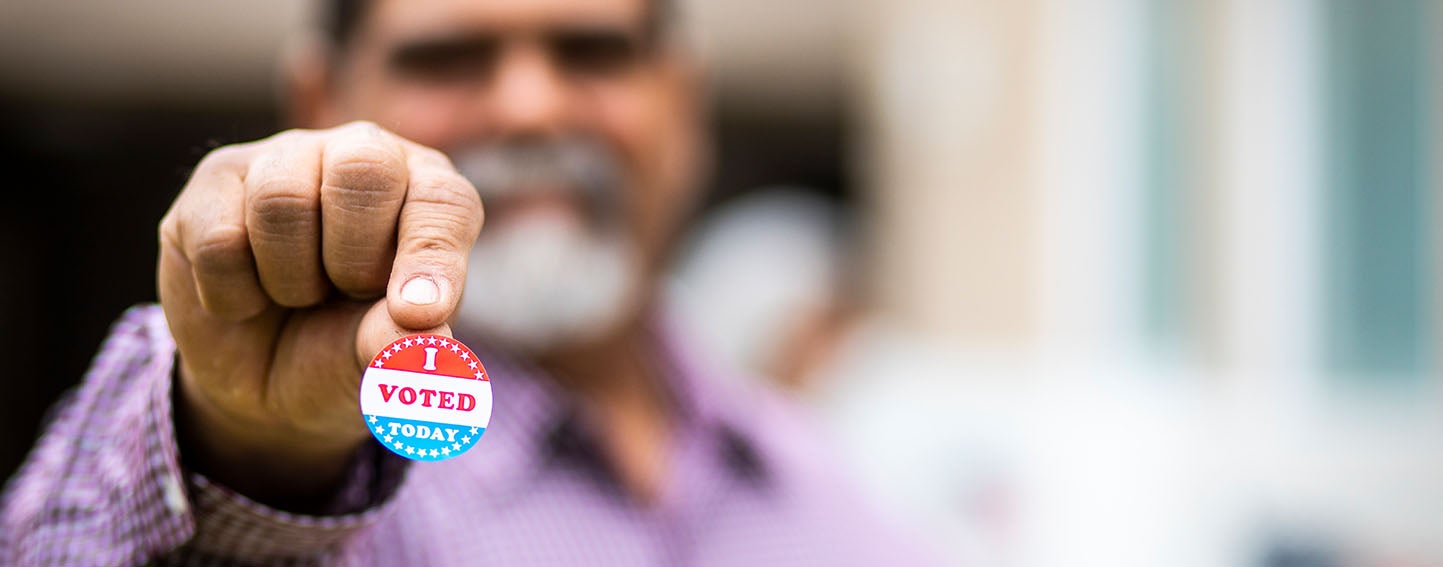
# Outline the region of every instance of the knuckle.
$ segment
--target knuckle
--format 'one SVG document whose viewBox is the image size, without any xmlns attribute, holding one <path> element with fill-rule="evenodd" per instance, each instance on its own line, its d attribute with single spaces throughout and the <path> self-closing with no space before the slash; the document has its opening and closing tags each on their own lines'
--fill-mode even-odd
<svg viewBox="0 0 1443 567">
<path fill-rule="evenodd" d="M 438 213 L 429 213 L 418 219 L 409 227 L 401 246 L 401 252 L 410 257 L 451 256 L 469 247 L 470 242 L 463 242 L 464 234 L 454 229 L 457 225 L 457 219 Z"/>
<path fill-rule="evenodd" d="M 268 175 L 254 181 L 254 191 L 257 195 L 270 196 L 281 196 L 304 200 L 311 200 L 312 194 L 312 183 L 308 180 L 298 177 L 283 175 Z"/>
<path fill-rule="evenodd" d="M 370 191 L 387 191 L 403 187 L 409 175 L 392 151 L 377 144 L 356 144 L 334 150 L 330 156 L 327 172 L 327 189 Z"/>
<path fill-rule="evenodd" d="M 293 141 L 306 136 L 312 135 L 314 131 L 298 128 L 289 128 L 276 133 L 266 140 L 269 141 L 283 143 Z"/>
<path fill-rule="evenodd" d="M 244 145 L 238 144 L 233 144 L 219 147 L 209 152 L 201 159 L 196 168 L 197 172 L 205 171 L 234 164 L 241 162 L 243 155 L 246 151 Z"/>
<path fill-rule="evenodd" d="M 244 226 L 228 224 L 220 224 L 201 231 L 192 250 L 192 261 L 198 270 L 209 271 L 228 271 L 243 262 L 249 253 L 249 244 Z"/>
<path fill-rule="evenodd" d="M 305 181 L 287 178 L 269 178 L 258 183 L 255 191 L 250 200 L 250 208 L 264 224 L 288 224 L 312 220 L 319 209 L 319 205 Z"/>
<path fill-rule="evenodd" d="M 173 244 L 179 242 L 179 220 L 173 207 L 172 209 L 165 214 L 159 222 L 157 231 L 159 240 L 163 243 L 169 243 Z"/>
<path fill-rule="evenodd" d="M 416 214 L 417 219 L 438 226 L 446 227 L 451 231 L 469 235 L 473 239 L 479 231 L 483 215 L 482 203 L 478 194 L 468 182 L 458 176 L 437 176 L 420 181 L 408 197 L 408 201 L 421 206 Z"/>
<path fill-rule="evenodd" d="M 371 120 L 357 119 L 346 123 L 336 128 L 337 131 L 344 132 L 352 132 L 371 133 L 383 130 L 378 124 Z"/>
<path fill-rule="evenodd" d="M 412 189 L 410 198 L 424 203 L 459 207 L 468 209 L 479 208 L 480 204 L 479 196 L 470 183 L 458 175 L 438 175 L 427 177 L 416 182 Z"/>
</svg>

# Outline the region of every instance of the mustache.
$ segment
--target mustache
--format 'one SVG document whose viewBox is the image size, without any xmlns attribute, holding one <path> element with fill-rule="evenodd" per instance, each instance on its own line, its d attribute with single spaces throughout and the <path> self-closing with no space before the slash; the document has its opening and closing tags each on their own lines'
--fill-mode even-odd
<svg viewBox="0 0 1443 567">
<path fill-rule="evenodd" d="M 550 194 L 577 199 L 596 222 L 615 222 L 623 211 L 623 175 L 619 157 L 605 144 L 589 137 L 556 138 L 503 141 L 463 147 L 451 152 L 450 156 L 459 173 L 474 185 L 483 200 L 502 205 L 510 198 L 532 195 Z"/>
</svg>

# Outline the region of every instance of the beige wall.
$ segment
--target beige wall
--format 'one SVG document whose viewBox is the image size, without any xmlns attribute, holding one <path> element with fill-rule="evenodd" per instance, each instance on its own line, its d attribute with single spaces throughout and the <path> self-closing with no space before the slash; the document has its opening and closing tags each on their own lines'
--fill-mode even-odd
<svg viewBox="0 0 1443 567">
<path fill-rule="evenodd" d="M 1036 253 L 1032 133 L 1036 13 L 1033 2 L 911 0 L 893 1 L 860 1 L 850 21 L 856 42 L 850 49 L 861 125 L 858 167 L 865 185 L 870 243 L 868 278 L 876 305 L 911 330 L 991 345 L 1023 344 L 1033 335 L 1036 281 L 1032 267 Z"/>
</svg>

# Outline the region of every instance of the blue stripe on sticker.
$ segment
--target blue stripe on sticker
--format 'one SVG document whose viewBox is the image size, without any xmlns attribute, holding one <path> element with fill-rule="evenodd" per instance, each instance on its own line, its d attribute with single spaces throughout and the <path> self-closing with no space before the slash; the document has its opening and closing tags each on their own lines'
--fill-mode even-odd
<svg viewBox="0 0 1443 567">
<path fill-rule="evenodd" d="M 433 422 L 385 417 L 366 413 L 364 418 L 373 436 L 388 449 L 405 458 L 420 461 L 441 461 L 460 455 L 474 446 L 484 432 L 485 427 L 472 427 Z"/>
</svg>

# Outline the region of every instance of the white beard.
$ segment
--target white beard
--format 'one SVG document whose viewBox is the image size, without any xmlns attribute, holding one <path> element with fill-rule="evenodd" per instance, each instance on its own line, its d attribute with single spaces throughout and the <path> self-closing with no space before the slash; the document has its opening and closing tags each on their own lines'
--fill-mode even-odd
<svg viewBox="0 0 1443 567">
<path fill-rule="evenodd" d="M 583 343 L 610 332 L 632 311 L 638 299 L 640 264 L 636 248 L 620 234 L 595 235 L 578 219 L 562 212 L 529 212 L 520 217 L 505 219 L 501 226 L 487 227 L 470 253 L 468 273 L 456 325 L 463 335 L 470 334 L 523 355 L 547 352 L 566 345 Z"/>
</svg>

